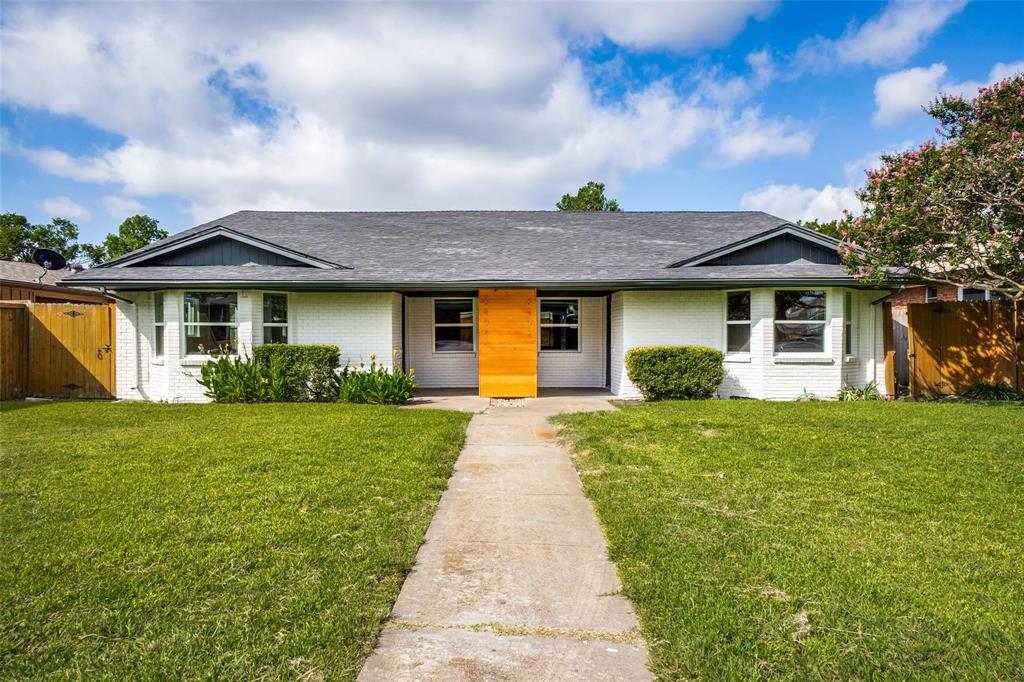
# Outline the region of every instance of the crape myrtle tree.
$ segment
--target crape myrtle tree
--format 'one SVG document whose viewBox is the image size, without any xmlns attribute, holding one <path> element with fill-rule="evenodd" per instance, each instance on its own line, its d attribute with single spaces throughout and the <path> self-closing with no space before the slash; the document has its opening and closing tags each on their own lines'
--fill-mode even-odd
<svg viewBox="0 0 1024 682">
<path fill-rule="evenodd" d="M 859 217 L 848 215 L 841 221 L 844 261 L 854 274 L 869 281 L 883 281 L 894 269 L 923 280 L 989 290 L 1024 301 L 1024 74 L 1017 75 L 980 90 L 974 99 L 942 95 L 925 109 L 939 123 L 935 129 L 938 140 L 928 140 L 917 149 L 883 156 L 880 168 L 868 171 L 866 186 L 857 193 L 865 209 Z"/>
</svg>

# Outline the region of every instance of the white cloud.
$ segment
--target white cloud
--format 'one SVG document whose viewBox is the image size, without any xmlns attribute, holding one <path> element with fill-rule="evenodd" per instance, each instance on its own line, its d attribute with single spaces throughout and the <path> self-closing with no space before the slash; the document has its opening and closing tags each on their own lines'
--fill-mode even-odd
<svg viewBox="0 0 1024 682">
<path fill-rule="evenodd" d="M 117 196 L 104 196 L 102 200 L 105 209 L 110 217 L 120 220 L 135 215 L 143 213 L 144 209 L 143 204 L 134 199 Z"/>
<path fill-rule="evenodd" d="M 827 72 L 842 64 L 852 65 L 891 66 L 903 62 L 921 50 L 929 40 L 966 6 L 968 0 L 946 0 L 931 2 L 912 0 L 892 0 L 883 11 L 860 26 L 850 25 L 839 39 L 831 40 L 818 35 L 801 43 L 794 60 L 798 71 Z"/>
<path fill-rule="evenodd" d="M 87 221 L 91 219 L 91 213 L 89 209 L 77 203 L 68 197 L 53 197 L 45 199 L 41 202 L 40 206 L 45 213 L 52 217 L 59 217 Z"/>
<path fill-rule="evenodd" d="M 1024 71 L 1024 61 L 1007 64 L 999 62 L 993 66 L 984 82 L 971 81 L 959 82 L 948 80 L 946 76 L 948 70 L 945 64 L 937 63 L 927 67 L 917 67 L 888 74 L 877 79 L 874 89 L 876 108 L 873 121 L 878 125 L 889 125 L 921 112 L 922 108 L 941 94 L 973 97 L 979 88 Z"/>
<path fill-rule="evenodd" d="M 815 135 L 810 131 L 799 129 L 796 123 L 789 120 L 765 119 L 758 108 L 750 108 L 743 111 L 739 117 L 723 124 L 719 139 L 718 148 L 724 161 L 729 164 L 742 163 L 756 158 L 792 155 L 807 155 L 813 146 Z"/>
<path fill-rule="evenodd" d="M 718 148 L 728 164 L 768 156 L 806 153 L 814 139 L 798 122 L 773 118 L 751 108 L 742 112 L 698 92 L 682 93 L 665 83 L 646 84 L 611 104 L 596 97 L 568 45 L 594 31 L 633 47 L 667 46 L 681 51 L 730 39 L 750 18 L 765 17 L 772 4 L 680 4 L 588 6 L 585 13 L 558 5 L 317 4 L 295 11 L 285 3 L 180 4 L 32 5 L 4 9 L 2 91 L 5 102 L 74 116 L 124 137 L 123 143 L 75 157 L 61 149 L 18 149 L 46 172 L 83 182 L 111 184 L 121 196 L 141 197 L 165 193 L 185 198 L 197 222 L 240 209 L 365 209 L 550 207 L 557 196 L 595 177 L 613 184 L 624 175 L 656 167 L 687 149 Z M 769 55 L 750 56 L 749 87 L 762 87 L 775 72 Z"/>
<path fill-rule="evenodd" d="M 852 213 L 858 213 L 862 207 L 852 187 L 827 185 L 821 189 L 791 185 L 772 184 L 743 194 L 740 201 L 741 207 L 746 210 L 760 210 L 791 221 L 816 219 L 824 222 L 842 217 L 844 208 Z"/>
</svg>

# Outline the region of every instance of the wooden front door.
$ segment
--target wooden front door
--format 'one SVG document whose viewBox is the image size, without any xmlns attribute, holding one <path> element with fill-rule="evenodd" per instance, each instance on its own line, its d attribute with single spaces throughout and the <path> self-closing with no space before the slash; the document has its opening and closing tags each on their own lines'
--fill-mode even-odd
<svg viewBox="0 0 1024 682">
<path fill-rule="evenodd" d="M 479 395 L 486 397 L 510 398 L 519 397 L 537 397 L 537 339 L 538 327 L 537 292 L 533 289 L 480 289 L 478 296 L 479 331 L 478 354 L 479 376 Z"/>
<path fill-rule="evenodd" d="M 84 398 L 112 398 L 115 391 L 114 315 L 112 305 L 56 303 L 30 303 L 28 356 L 28 379 L 29 395 L 40 397 Z"/>
</svg>

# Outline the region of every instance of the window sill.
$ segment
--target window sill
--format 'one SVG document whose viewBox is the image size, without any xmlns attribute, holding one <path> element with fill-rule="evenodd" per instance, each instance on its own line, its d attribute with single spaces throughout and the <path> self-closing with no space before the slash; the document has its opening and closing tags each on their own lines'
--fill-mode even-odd
<svg viewBox="0 0 1024 682">
<path fill-rule="evenodd" d="M 581 353 L 581 350 L 577 349 L 543 349 L 539 350 L 539 354 L 570 354 L 574 353 L 577 354 Z"/>
<path fill-rule="evenodd" d="M 733 354 L 726 354 L 724 357 L 724 363 L 751 363 L 751 357 L 749 353 L 735 353 Z"/>
<path fill-rule="evenodd" d="M 160 356 L 160 357 L 151 358 L 151 365 L 162 366 L 166 363 L 164 357 Z"/>
<path fill-rule="evenodd" d="M 854 355 L 845 355 L 844 358 L 844 362 L 846 363 L 850 363 L 858 361 L 858 356 Z"/>
<path fill-rule="evenodd" d="M 211 361 L 224 357 L 232 359 L 236 358 L 236 355 L 219 356 L 199 355 L 187 355 L 182 357 L 180 362 L 181 366 L 201 366 L 206 364 Z"/>
<path fill-rule="evenodd" d="M 821 354 L 801 354 L 793 353 L 791 354 L 777 354 L 773 356 L 774 364 L 835 364 L 835 360 L 832 356 Z"/>
<path fill-rule="evenodd" d="M 432 355 L 437 357 L 454 356 L 475 356 L 477 351 L 432 351 Z"/>
</svg>

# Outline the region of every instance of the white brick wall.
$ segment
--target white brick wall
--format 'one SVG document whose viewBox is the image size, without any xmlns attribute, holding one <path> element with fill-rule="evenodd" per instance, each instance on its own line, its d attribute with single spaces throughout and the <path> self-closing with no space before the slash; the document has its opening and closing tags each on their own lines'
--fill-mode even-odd
<svg viewBox="0 0 1024 682">
<path fill-rule="evenodd" d="M 433 328 L 433 297 L 406 297 L 406 366 L 415 370 L 417 385 L 426 388 L 438 388 L 442 387 L 459 388 L 477 387 L 478 383 L 478 366 L 476 353 L 434 353 Z"/>
<path fill-rule="evenodd" d="M 606 353 L 605 297 L 584 297 L 580 299 L 580 352 L 568 351 L 540 351 L 538 359 L 538 386 L 543 387 L 605 387 Z"/>
<path fill-rule="evenodd" d="M 146 292 L 121 294 L 136 301 L 135 306 L 119 302 L 117 310 L 117 393 L 120 398 L 183 402 L 202 402 L 207 400 L 197 380 L 202 360 L 183 357 L 182 330 L 181 324 L 183 297 L 181 289 L 164 291 L 165 353 L 163 358 L 153 357 L 153 294 Z M 388 292 L 366 293 L 289 293 L 289 341 L 293 343 L 312 343 L 335 344 L 341 349 L 341 363 L 369 362 L 371 354 L 376 354 L 379 362 L 390 367 L 394 345 L 393 336 L 394 295 Z M 240 353 L 250 355 L 254 346 L 262 342 L 262 291 L 239 290 L 238 303 L 238 332 Z"/>
<path fill-rule="evenodd" d="M 843 289 L 827 289 L 828 331 L 826 335 L 826 352 L 819 357 L 787 357 L 774 355 L 773 325 L 774 289 L 752 289 L 751 314 L 751 354 L 727 358 L 725 379 L 720 389 L 722 397 L 738 396 L 771 399 L 794 399 L 806 392 L 823 397 L 835 397 L 845 381 L 860 387 L 884 371 L 880 306 L 871 306 L 870 301 L 880 296 L 880 292 L 854 292 L 857 342 L 856 359 L 847 362 L 843 354 Z M 612 386 L 615 393 L 625 398 L 639 398 L 639 393 L 629 380 L 624 365 L 625 352 L 634 347 L 658 345 L 703 345 L 724 350 L 726 293 L 722 291 L 627 291 L 614 294 L 612 306 Z"/>
</svg>

